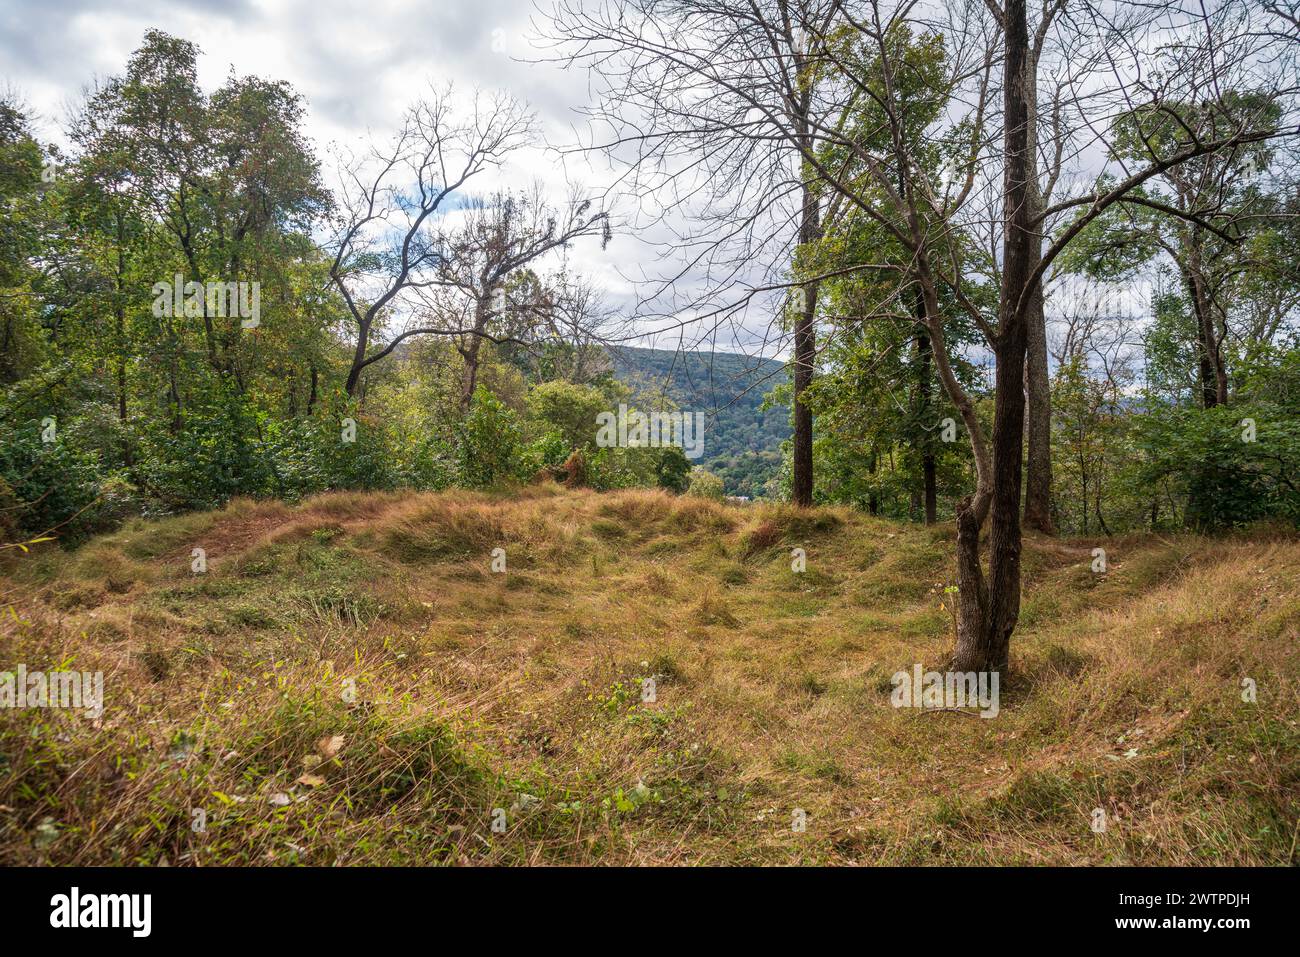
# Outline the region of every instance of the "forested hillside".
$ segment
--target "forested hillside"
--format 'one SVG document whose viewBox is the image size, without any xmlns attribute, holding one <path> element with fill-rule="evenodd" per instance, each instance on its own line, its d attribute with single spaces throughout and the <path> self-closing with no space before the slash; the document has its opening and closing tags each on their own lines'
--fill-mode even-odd
<svg viewBox="0 0 1300 957">
<path fill-rule="evenodd" d="M 768 404 L 768 393 L 789 381 L 783 362 L 724 352 L 678 351 L 619 346 L 610 346 L 614 375 L 637 393 L 667 393 L 681 408 L 705 412 L 707 419 L 703 458 L 694 463 L 723 478 L 727 494 L 755 497 L 780 493 L 781 444 L 790 436 L 789 408 L 784 404 Z"/>
</svg>

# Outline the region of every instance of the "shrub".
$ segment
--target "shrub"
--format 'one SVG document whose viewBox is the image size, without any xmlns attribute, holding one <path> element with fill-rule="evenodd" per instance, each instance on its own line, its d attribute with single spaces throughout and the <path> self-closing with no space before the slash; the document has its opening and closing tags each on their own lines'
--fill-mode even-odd
<svg viewBox="0 0 1300 957">
<path fill-rule="evenodd" d="M 17 426 L 0 445 L 0 506 L 3 523 L 0 527 L 1 545 L 18 538 L 52 531 L 62 540 L 75 540 L 97 529 L 107 513 L 102 507 L 104 487 L 110 476 L 103 474 L 98 453 L 85 448 L 73 439 L 74 425 L 63 426 L 56 418 L 56 439 L 51 442 L 42 441 L 42 420 L 34 419 Z M 115 507 L 120 497 L 121 484 L 115 481 L 111 488 Z"/>
<path fill-rule="evenodd" d="M 594 446 L 597 427 L 596 416 L 607 408 L 607 400 L 600 391 L 591 387 L 557 380 L 538 384 L 528 394 L 528 408 L 537 429 L 544 434 L 556 434 L 567 446 L 565 454 L 572 449 Z"/>
<path fill-rule="evenodd" d="M 1270 518 L 1282 518 L 1294 522 L 1300 519 L 1300 493 L 1293 480 L 1300 471 L 1300 424 L 1272 406 L 1261 404 L 1205 409 L 1164 410 L 1140 417 L 1138 445 L 1146 455 L 1143 479 L 1152 483 L 1170 478 L 1186 499 L 1185 524 L 1197 529 L 1221 529 Z"/>
<path fill-rule="evenodd" d="M 724 496 L 724 486 L 721 478 L 700 467 L 695 467 L 690 472 L 687 493 L 693 496 L 716 500 L 722 500 Z"/>
<path fill-rule="evenodd" d="M 470 410 L 456 426 L 456 483 L 471 488 L 485 488 L 504 481 L 521 479 L 524 464 L 521 460 L 521 431 L 518 417 L 493 394 L 480 386 L 475 392 Z"/>
</svg>

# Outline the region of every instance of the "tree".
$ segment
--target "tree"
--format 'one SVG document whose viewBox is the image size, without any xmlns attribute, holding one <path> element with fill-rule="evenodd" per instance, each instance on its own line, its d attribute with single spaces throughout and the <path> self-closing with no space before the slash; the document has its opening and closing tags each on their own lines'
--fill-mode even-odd
<svg viewBox="0 0 1300 957">
<path fill-rule="evenodd" d="M 643 298 L 644 309 L 680 332 L 687 324 L 700 323 L 711 340 L 720 326 L 746 311 L 754 297 L 776 292 L 777 314 L 791 314 L 793 451 L 791 493 L 796 505 L 810 505 L 813 498 L 813 421 L 805 396 L 816 372 L 818 276 L 801 270 L 801 250 L 817 241 L 833 200 L 808 160 L 820 147 L 819 128 L 830 120 L 819 90 L 825 64 L 809 44 L 834 30 L 836 0 L 611 0 L 595 5 L 560 0 L 551 13 L 555 40 L 570 49 L 564 62 L 587 66 L 598 84 L 599 104 L 588 112 L 594 127 L 611 134 L 589 145 L 631 168 L 623 183 L 642 209 L 651 210 L 642 231 L 684 213 L 701 226 L 675 234 L 670 242 L 684 265 Z M 671 291 L 679 291 L 697 317 L 684 325 L 678 318 L 681 302 L 654 305 Z"/>
<path fill-rule="evenodd" d="M 0 96 L 0 201 L 6 212 L 0 223 L 0 384 L 12 384 L 29 372 L 37 357 L 40 341 L 35 334 L 37 310 L 33 307 L 33 285 L 39 281 L 39 273 L 32 267 L 32 260 L 37 255 L 41 230 L 38 209 L 44 162 L 43 151 L 32 135 L 29 119 L 20 104 Z"/>
<path fill-rule="evenodd" d="M 830 293 L 828 352 L 839 372 L 817 392 L 816 405 L 834 418 L 822 449 L 845 463 L 861 456 L 831 452 L 837 440 L 865 449 L 869 510 L 875 513 L 880 507 L 876 476 L 882 458 L 900 441 L 909 447 L 906 465 L 919 473 L 913 492 L 914 511 L 922 510 L 927 524 L 937 521 L 937 488 L 942 406 L 934 392 L 933 353 L 926 317 L 926 304 L 918 286 L 900 287 L 898 276 L 912 275 L 914 255 L 881 223 L 849 204 L 826 226 L 824 238 L 807 268 L 828 276 L 822 283 Z M 843 182 L 863 198 L 870 197 L 880 206 L 889 198 L 873 186 L 871 170 L 858 166 L 844 140 L 861 150 L 890 151 L 894 133 L 905 137 L 912 156 L 932 177 L 939 177 L 944 152 L 924 138 L 948 106 L 944 44 L 938 35 L 916 35 L 899 23 L 888 38 L 889 56 L 899 66 L 890 109 L 899 122 L 892 128 L 880 99 L 862 95 L 848 102 L 836 126 L 838 138 L 820 150 L 821 167 L 840 170 Z M 862 77 L 883 76 L 883 59 L 875 47 L 852 33 L 835 47 L 840 67 Z M 941 291 L 944 331 L 954 349 L 972 341 L 974 332 L 960 307 Z M 957 247 L 953 254 L 970 259 L 970 236 L 938 220 L 934 227 Z M 964 385 L 971 388 L 970 370 L 957 360 Z M 974 288 L 967 294 L 988 300 L 988 289 Z"/>
<path fill-rule="evenodd" d="M 274 263 L 291 250 L 295 230 L 307 231 L 328 205 L 315 160 L 300 129 L 303 101 L 286 83 L 232 76 L 208 98 L 197 84 L 198 46 L 151 29 L 121 77 L 111 78 L 93 92 L 74 121 L 72 136 L 83 153 L 81 174 L 113 209 L 105 211 L 111 229 L 121 229 L 128 214 L 148 219 L 178 254 L 190 282 L 260 282 L 260 273 L 274 271 Z M 215 311 L 205 295 L 198 302 L 208 363 L 217 374 L 243 391 L 240 346 L 246 327 L 241 316 Z"/>
<path fill-rule="evenodd" d="M 564 250 L 577 238 L 599 234 L 606 245 L 612 234 L 607 213 L 593 209 L 593 201 L 575 194 L 561 211 L 544 201 L 540 186 L 534 186 L 530 193 L 515 195 L 499 191 L 487 199 L 472 199 L 462 207 L 460 225 L 443 233 L 440 244 L 443 250 L 435 275 L 436 289 L 423 297 L 422 325 L 451 337 L 464 363 L 461 396 L 461 412 L 468 411 L 476 386 L 483 341 L 531 346 L 543 338 L 588 337 L 595 331 L 584 325 L 589 318 L 574 300 L 562 301 L 569 287 L 544 283 L 530 268 L 552 252 Z"/>
<path fill-rule="evenodd" d="M 348 396 L 356 396 L 364 370 L 392 353 L 402 341 L 415 335 L 448 335 L 448 329 L 411 322 L 417 293 L 443 282 L 438 273 L 448 255 L 438 219 L 457 201 L 469 183 L 532 139 L 533 119 L 520 103 L 507 96 L 475 97 L 467 118 L 458 117 L 452 105 L 452 90 L 434 90 L 410 107 L 401 128 L 389 148 L 373 150 L 368 163 L 349 156 L 340 163 L 339 211 L 335 217 L 329 278 L 344 300 L 352 326 L 352 356 L 344 387 Z M 372 350 L 374 335 L 390 323 L 405 324 L 405 328 Z M 451 331 L 471 335 L 473 330 L 460 329 Z"/>
<path fill-rule="evenodd" d="M 1239 125 L 1210 137 L 1178 136 L 1139 168 L 1122 171 L 1110 188 L 1064 198 L 1038 210 L 1033 198 L 1036 139 L 1030 126 L 1036 109 L 1038 74 L 1024 0 L 1010 0 L 1003 8 L 989 0 L 987 19 L 968 6 L 949 9 L 942 23 L 928 22 L 912 4 L 836 2 L 836 31 L 813 32 L 807 48 L 825 71 L 818 87 L 821 107 L 812 128 L 820 149 L 809 151 L 792 142 L 821 184 L 890 234 L 910 257 L 910 268 L 901 272 L 887 261 L 853 264 L 850 269 L 892 268 L 901 289 L 918 286 L 938 376 L 963 422 L 971 445 L 976 477 L 974 493 L 958 507 L 958 629 L 952 667 L 968 672 L 1005 668 L 1019 611 L 1026 367 L 1031 305 L 1051 264 L 1092 221 L 1119 202 L 1137 202 L 1136 191 L 1151 178 L 1192 159 L 1270 138 L 1253 125 Z M 1108 54 L 1082 60 L 1097 67 L 1069 76 L 1068 98 L 1082 114 L 1103 104 L 1144 99 L 1157 107 L 1187 85 L 1253 86 L 1275 99 L 1291 95 L 1294 82 L 1256 53 L 1270 41 L 1251 30 L 1232 3 L 1212 11 L 1135 11 L 1122 22 L 1107 23 L 1101 11 L 1088 7 L 1073 27 L 1092 44 L 1111 44 Z M 965 108 L 950 110 L 919 142 L 910 134 L 898 91 L 908 65 L 895 46 L 899 29 L 942 34 L 950 55 L 944 64 L 943 94 Z M 969 315 L 996 360 L 992 432 L 987 434 L 973 400 L 956 376 L 942 320 L 940 288 Z M 992 315 L 981 309 L 953 229 L 981 229 L 988 255 L 985 271 L 997 279 L 998 304 Z M 1143 56 L 1144 77 L 1136 79 L 1118 62 L 1112 40 L 1129 30 L 1158 30 L 1164 34 L 1211 37 L 1210 43 L 1171 43 Z M 883 129 L 877 140 L 845 134 L 838 121 L 861 98 L 878 103 Z M 845 63 L 839 34 L 851 30 L 878 58 L 876 69 L 864 74 Z M 956 159 L 956 175 L 937 183 L 929 170 L 933 151 Z M 1042 239 L 1044 221 L 1067 211 L 1079 213 L 1047 244 Z M 629 42 L 609 27 L 594 39 L 646 45 L 634 37 L 643 20 L 628 19 Z M 1082 123 L 1070 148 L 1081 154 L 1096 140 L 1095 127 Z M 831 165 L 821 155 L 829 142 L 842 146 L 849 166 Z M 988 573 L 982 566 L 979 537 L 989 522 Z M 777 19 L 759 7 L 747 15 L 774 30 Z M 674 51 L 696 39 L 693 30 L 674 35 Z M 688 5 L 700 15 L 720 18 L 717 9 Z M 994 69 L 1001 64 L 1000 84 L 993 84 Z M 1153 66 L 1158 83 L 1144 78 Z"/>
</svg>

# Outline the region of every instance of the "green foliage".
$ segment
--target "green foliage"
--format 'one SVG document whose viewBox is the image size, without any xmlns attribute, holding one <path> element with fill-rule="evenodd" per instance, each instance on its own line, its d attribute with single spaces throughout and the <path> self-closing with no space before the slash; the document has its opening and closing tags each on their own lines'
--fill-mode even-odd
<svg viewBox="0 0 1300 957">
<path fill-rule="evenodd" d="M 572 447 L 558 431 L 549 431 L 523 446 L 520 453 L 520 471 L 521 477 L 535 474 L 544 469 L 556 474 L 572 452 Z"/>
<path fill-rule="evenodd" d="M 60 424 L 54 416 L 55 441 L 43 442 L 44 420 L 19 421 L 10 429 L 7 421 L 5 441 L 0 446 L 0 544 L 7 544 L 22 534 L 50 534 L 63 540 L 76 541 L 88 533 L 98 530 L 128 492 L 116 478 L 104 472 L 97 454 L 84 448 L 78 441 L 78 430 L 75 423 Z"/>
<path fill-rule="evenodd" d="M 486 488 L 552 475 L 602 490 L 649 486 L 698 495 L 779 496 L 789 479 L 790 387 L 786 363 L 731 354 L 605 347 L 591 341 L 530 341 L 536 329 L 510 330 L 509 342 L 479 344 L 478 391 L 462 408 L 463 346 L 434 336 L 406 340 L 344 396 L 353 345 L 338 335 L 347 308 L 329 281 L 331 255 L 316 240 L 332 204 L 304 127 L 304 102 L 287 83 L 231 74 L 210 91 L 200 85 L 199 47 L 153 29 L 118 74 L 105 78 L 70 124 L 71 154 L 38 143 L 20 107 L 0 97 L 0 546 L 52 532 L 69 543 L 129 515 L 215 508 L 237 495 L 294 501 L 327 490 Z M 1274 147 L 1260 139 L 1151 178 L 1136 198 L 1197 209 L 1218 206 L 1232 233 L 1202 229 L 1189 246 L 1184 221 L 1150 205 L 1118 204 L 1088 227 L 1056 265 L 1109 283 L 1153 266 L 1160 281 L 1139 367 L 1124 376 L 1065 360 L 1053 380 L 1055 515 L 1065 531 L 1116 531 L 1145 524 L 1218 527 L 1296 515 L 1294 422 L 1300 414 L 1300 359 L 1293 343 L 1298 228 L 1292 199 L 1268 185 Z M 818 336 L 818 374 L 805 399 L 815 414 L 814 463 L 818 499 L 916 519 L 925 476 L 934 472 L 942 512 L 973 486 L 968 443 L 939 441 L 944 419 L 959 420 L 942 387 L 913 295 L 898 296 L 898 277 L 913 259 L 883 197 L 877 216 L 848 208 L 794 254 L 787 280 L 820 275 L 817 310 L 835 334 Z M 915 181 L 943 194 L 971 156 L 967 128 L 931 135 L 948 102 L 944 39 L 895 25 L 883 37 L 898 72 L 889 92 L 916 168 Z M 971 358 L 981 339 L 970 314 L 997 310 L 996 266 L 973 237 L 936 222 L 935 256 L 964 277 L 960 303 L 941 281 L 939 309 L 955 376 L 987 418 L 988 390 Z M 1135 111 L 1116 122 L 1116 148 L 1126 159 L 1178 150 L 1189 133 L 1212 139 L 1243 117 L 1262 130 L 1278 118 L 1256 94 L 1228 92 L 1213 104 L 1172 104 L 1172 112 Z M 622 405 L 704 415 L 703 457 L 692 462 L 679 447 L 599 448 L 597 415 Z M 261 323 L 247 327 L 238 316 L 154 311 L 154 286 L 181 282 L 258 282 Z M 1201 414 L 1197 309 L 1217 322 L 1230 393 L 1227 408 Z M 841 130 L 869 150 L 890 151 L 880 97 L 867 95 L 844 111 Z M 884 94 L 880 51 L 848 33 L 826 39 L 869 90 Z M 541 301 L 554 294 L 551 281 L 521 267 L 503 279 L 512 300 Z M 1187 292 L 1191 252 L 1216 292 L 1210 314 Z M 860 176 L 841 144 L 824 148 L 823 164 Z M 1245 418 L 1256 420 L 1256 442 L 1239 440 Z M 41 441 L 42 421 L 57 421 L 57 439 Z"/>
<path fill-rule="evenodd" d="M 456 475 L 459 484 L 472 488 L 482 488 L 521 478 L 521 428 L 517 416 L 492 394 L 481 387 L 476 390 L 470 410 L 456 427 Z"/>
<path fill-rule="evenodd" d="M 703 468 L 697 467 L 691 470 L 688 490 L 688 494 L 697 497 L 721 501 L 724 497 L 724 487 L 721 478 Z"/>
<path fill-rule="evenodd" d="M 705 412 L 704 454 L 696 463 L 722 477 L 728 493 L 759 498 L 780 468 L 780 445 L 790 434 L 789 411 L 784 401 L 766 402 L 766 395 L 786 377 L 780 361 L 719 352 L 687 352 L 619 346 L 609 348 L 616 376 L 631 389 L 636 402 L 643 407 L 656 407 L 662 398 L 685 410 Z"/>
<path fill-rule="evenodd" d="M 341 403 L 336 410 L 315 417 L 278 422 L 270 419 L 264 423 L 266 439 L 262 446 L 269 458 L 272 486 L 261 493 L 294 500 L 326 490 L 344 489 L 365 490 L 386 490 L 405 485 L 439 488 L 436 468 L 420 469 L 422 461 L 418 455 L 410 462 L 403 462 L 400 441 L 379 417 L 363 415 L 354 403 Z"/>
<path fill-rule="evenodd" d="M 1292 415 L 1281 413 L 1277 407 L 1261 404 L 1253 406 L 1165 409 L 1138 419 L 1138 445 L 1148 456 L 1144 477 L 1150 482 L 1172 479 L 1186 500 L 1185 524 L 1198 529 L 1219 529 L 1243 525 L 1265 519 L 1281 519 L 1300 524 L 1300 492 L 1295 483 L 1300 473 L 1300 425 Z"/>
<path fill-rule="evenodd" d="M 599 413 L 609 409 L 608 399 L 598 388 L 559 380 L 536 384 L 529 392 L 527 401 L 530 415 L 543 431 L 556 434 L 572 449 L 594 447 Z"/>
<path fill-rule="evenodd" d="M 659 447 L 618 447 L 596 448 L 587 459 L 587 482 L 592 488 L 601 491 L 638 487 L 662 487 L 677 491 L 685 490 L 685 477 L 689 472 L 689 463 L 679 446 Z"/>
<path fill-rule="evenodd" d="M 1078 534 L 1141 523 L 1149 506 L 1147 498 L 1130 494 L 1134 487 L 1132 468 L 1136 461 L 1130 435 L 1132 427 L 1123 407 L 1122 383 L 1112 383 L 1090 374 L 1085 359 L 1076 355 L 1059 367 L 1052 382 L 1053 410 L 1052 456 L 1056 524 L 1064 531 Z"/>
<path fill-rule="evenodd" d="M 466 413 L 459 407 L 462 356 L 446 342 L 412 340 L 387 362 L 371 368 L 355 398 L 347 398 L 342 387 L 352 358 L 336 331 L 345 307 L 328 283 L 329 254 L 313 238 L 331 204 L 303 126 L 303 101 L 288 84 L 231 74 L 210 94 L 199 85 L 199 47 L 156 30 L 149 31 L 120 74 L 106 78 L 70 126 L 75 153 L 67 159 L 42 149 L 20 108 L 0 97 L 0 197 L 7 214 L 0 226 L 0 395 L 0 546 L 53 529 L 66 541 L 134 512 L 158 514 L 219 507 L 235 495 L 296 500 L 330 489 L 486 487 L 530 479 L 542 469 L 556 473 L 575 449 L 593 449 L 596 413 L 627 397 L 598 346 L 554 343 L 538 348 L 483 346 L 478 390 Z M 250 327 L 234 315 L 178 315 L 155 307 L 155 285 L 181 282 L 256 282 L 260 285 L 261 321 Z M 593 473 L 600 487 L 654 486 L 684 490 L 690 468 L 680 449 L 613 450 L 600 456 Z M 523 298 L 536 297 L 541 279 L 523 268 L 507 280 Z M 57 420 L 57 442 L 40 441 L 40 422 Z"/>
<path fill-rule="evenodd" d="M 674 446 L 670 446 L 661 449 L 655 465 L 656 486 L 675 492 L 683 492 L 687 490 L 692 470 L 690 462 L 681 448 Z"/>
</svg>

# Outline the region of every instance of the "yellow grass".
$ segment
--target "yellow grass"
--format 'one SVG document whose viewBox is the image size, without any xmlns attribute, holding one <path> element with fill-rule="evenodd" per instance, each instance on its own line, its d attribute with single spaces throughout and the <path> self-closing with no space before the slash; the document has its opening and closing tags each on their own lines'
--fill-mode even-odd
<svg viewBox="0 0 1300 957">
<path fill-rule="evenodd" d="M 222 512 L 134 524 L 69 554 L 50 547 L 0 566 L 0 666 L 105 672 L 103 718 L 59 710 L 0 710 L 0 863 L 810 863 L 1294 864 L 1300 787 L 1296 684 L 1300 623 L 1300 542 L 1277 536 L 1027 542 L 1025 599 L 997 718 L 890 707 L 891 674 L 916 662 L 939 667 L 953 640 L 942 588 L 952 580 L 952 529 L 901 525 L 844 511 L 730 506 L 643 490 L 602 495 L 540 486 L 512 494 L 330 494 L 296 506 L 238 501 Z M 1107 548 L 1108 573 L 1093 574 L 1091 548 Z M 208 573 L 191 573 L 191 549 L 206 549 Z M 806 550 L 807 571 L 791 571 L 794 547 Z M 506 573 L 491 571 L 494 548 L 504 548 Z M 1242 701 L 1242 679 L 1255 682 L 1257 701 Z M 642 702 L 644 679 L 654 679 L 655 701 Z M 1106 831 L 1092 830 L 1096 808 L 1106 814 Z"/>
</svg>

